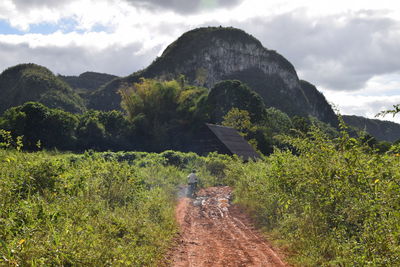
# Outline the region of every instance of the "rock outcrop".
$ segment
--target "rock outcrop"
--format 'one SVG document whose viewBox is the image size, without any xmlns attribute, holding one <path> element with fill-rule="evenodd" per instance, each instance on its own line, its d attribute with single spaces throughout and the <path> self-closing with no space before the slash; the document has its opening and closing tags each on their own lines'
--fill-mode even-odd
<svg viewBox="0 0 400 267">
<path fill-rule="evenodd" d="M 332 126 L 338 126 L 338 121 L 337 116 L 323 94 L 317 90 L 317 88 L 312 84 L 304 80 L 300 80 L 301 87 L 307 98 L 309 107 L 310 115 L 315 117 L 322 121 L 326 122 L 330 122 Z"/>
<path fill-rule="evenodd" d="M 139 81 L 140 77 L 166 79 L 175 79 L 182 73 L 190 83 L 211 88 L 220 80 L 237 79 L 247 84 L 262 97 L 266 105 L 270 107 L 275 107 L 291 115 L 314 116 L 323 121 L 335 126 L 337 122 L 336 117 L 332 117 L 333 112 L 330 106 L 324 99 L 323 95 L 314 87 L 304 89 L 292 64 L 282 56 L 275 51 L 265 48 L 257 39 L 241 30 L 233 28 L 213 27 L 197 29 L 187 32 L 167 47 L 161 56 L 145 69 L 124 78 L 114 80 L 94 93 L 91 98 L 90 107 L 104 110 L 119 109 L 120 98 L 116 91 L 124 83 L 130 83 Z M 317 103 L 312 102 L 317 99 Z"/>
</svg>

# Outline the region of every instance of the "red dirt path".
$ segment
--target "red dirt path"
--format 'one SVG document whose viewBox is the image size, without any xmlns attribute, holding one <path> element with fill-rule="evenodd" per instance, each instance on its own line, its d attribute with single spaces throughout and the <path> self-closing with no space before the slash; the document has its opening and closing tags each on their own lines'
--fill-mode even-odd
<svg viewBox="0 0 400 267">
<path fill-rule="evenodd" d="M 236 206 L 230 204 L 231 189 L 228 187 L 213 187 L 200 190 L 198 197 L 194 200 L 186 198 L 181 198 L 176 209 L 176 217 L 181 229 L 177 247 L 175 247 L 171 253 L 170 262 L 170 266 L 180 267 L 187 266 L 203 267 L 236 266 L 290 266 L 285 263 L 271 246 L 254 228 L 247 216 Z"/>
</svg>

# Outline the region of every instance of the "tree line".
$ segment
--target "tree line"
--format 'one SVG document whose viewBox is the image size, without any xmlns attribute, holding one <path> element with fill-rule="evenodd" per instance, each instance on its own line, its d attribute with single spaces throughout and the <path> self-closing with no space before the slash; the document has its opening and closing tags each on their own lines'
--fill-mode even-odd
<svg viewBox="0 0 400 267">
<path fill-rule="evenodd" d="M 22 105 L 8 109 L 0 118 L 0 128 L 11 132 L 14 137 L 21 135 L 25 150 L 37 150 L 41 148 L 77 151 L 83 151 L 89 149 L 100 151 L 136 150 L 158 152 L 170 149 L 185 151 L 190 143 L 194 140 L 199 129 L 206 123 L 221 124 L 235 128 L 259 151 L 265 154 L 271 153 L 274 146 L 281 147 L 286 145 L 274 137 L 283 134 L 306 134 L 312 125 L 316 125 L 326 133 L 333 137 L 337 135 L 336 129 L 312 117 L 307 118 L 298 116 L 290 117 L 285 113 L 275 108 L 266 107 L 261 97 L 242 82 L 235 80 L 230 80 L 219 82 L 210 90 L 206 88 L 188 84 L 184 77 L 181 76 L 174 80 L 168 81 L 160 81 L 152 79 L 143 79 L 138 83 L 124 85 L 120 90 L 122 111 L 115 110 L 106 112 L 95 110 L 90 110 L 82 114 L 75 114 L 58 109 L 50 108 L 36 102 L 28 102 Z M 369 141 L 374 138 L 363 136 Z M 372 145 L 377 145 L 376 139 Z"/>
</svg>

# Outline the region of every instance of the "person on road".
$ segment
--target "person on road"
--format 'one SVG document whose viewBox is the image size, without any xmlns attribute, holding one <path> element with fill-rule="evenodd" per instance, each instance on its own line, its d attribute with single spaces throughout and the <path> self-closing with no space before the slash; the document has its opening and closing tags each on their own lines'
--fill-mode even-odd
<svg viewBox="0 0 400 267">
<path fill-rule="evenodd" d="M 196 174 L 196 170 L 192 170 L 192 172 L 187 176 L 188 180 L 188 197 L 194 198 L 193 197 L 195 196 L 197 188 L 198 178 Z"/>
</svg>

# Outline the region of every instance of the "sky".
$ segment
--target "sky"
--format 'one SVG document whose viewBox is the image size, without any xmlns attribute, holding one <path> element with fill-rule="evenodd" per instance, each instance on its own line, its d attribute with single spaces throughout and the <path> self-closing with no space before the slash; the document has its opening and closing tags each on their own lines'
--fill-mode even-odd
<svg viewBox="0 0 400 267">
<path fill-rule="evenodd" d="M 334 0 L 173 0 L 0 0 L 0 72 L 11 66 L 22 63 L 34 63 L 45 66 L 56 74 L 77 75 L 86 71 L 95 71 L 124 76 L 146 67 L 172 42 L 186 31 L 203 26 L 231 26 L 242 29 L 260 40 L 266 48 L 275 50 L 289 60 L 296 68 L 299 78 L 313 83 L 342 114 L 359 115 L 371 118 L 380 111 L 389 109 L 400 101 L 400 1 L 390 0 Z M 400 118 L 389 116 L 383 119 L 400 122 Z"/>
</svg>

